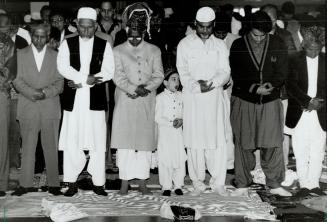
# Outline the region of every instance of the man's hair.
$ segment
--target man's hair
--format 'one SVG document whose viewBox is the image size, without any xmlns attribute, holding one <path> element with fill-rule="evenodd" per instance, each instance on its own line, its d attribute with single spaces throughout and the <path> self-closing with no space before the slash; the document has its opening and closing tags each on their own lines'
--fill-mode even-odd
<svg viewBox="0 0 327 222">
<path fill-rule="evenodd" d="M 61 33 L 59 29 L 55 27 L 51 27 L 50 32 L 50 39 L 54 39 L 56 41 L 60 42 L 61 37 Z"/>
<path fill-rule="evenodd" d="M 10 25 L 11 23 L 11 19 L 9 15 L 7 14 L 0 14 L 0 20 L 5 19 L 7 19 L 7 24 L 4 25 Z M 0 24 L 1 26 L 1 22 Z"/>
<path fill-rule="evenodd" d="M 294 14 L 295 12 L 295 6 L 293 2 L 289 1 L 283 3 L 281 8 L 282 12 L 283 12 L 287 14 Z"/>
<path fill-rule="evenodd" d="M 221 12 L 217 12 L 216 15 L 214 31 L 222 31 L 231 32 L 231 21 L 230 17 L 226 14 Z"/>
<path fill-rule="evenodd" d="M 270 18 L 266 12 L 262 11 L 257 11 L 251 15 L 251 19 L 250 24 L 251 29 L 256 29 L 260 31 L 265 33 L 269 33 L 272 29 L 272 22 Z"/>
<path fill-rule="evenodd" d="M 43 12 L 44 14 L 44 11 L 49 10 L 51 11 L 52 9 L 50 6 L 46 5 L 44 5 L 40 10 L 40 12 L 41 16 Z"/>
<path fill-rule="evenodd" d="M 66 12 L 65 11 L 61 9 L 60 10 L 58 9 L 54 9 L 56 10 L 51 10 L 50 17 L 49 15 L 50 20 L 53 16 L 60 16 L 64 18 L 65 20 L 66 16 Z"/>
<path fill-rule="evenodd" d="M 102 4 L 107 2 L 110 3 L 113 9 L 116 8 L 116 1 L 110 0 L 106 0 L 108 1 L 101 1 L 100 6 L 100 10 L 102 5 Z"/>
<path fill-rule="evenodd" d="M 151 8 L 153 11 L 151 15 L 152 16 L 157 16 L 157 14 L 160 18 L 164 18 L 165 14 L 165 12 L 163 8 L 157 5 L 155 5 Z"/>
<path fill-rule="evenodd" d="M 30 27 L 30 32 L 31 36 L 33 35 L 35 31 L 41 29 L 46 31 L 47 35 L 50 35 L 51 26 L 48 24 L 47 24 L 40 22 L 35 22 L 31 24 Z"/>
<path fill-rule="evenodd" d="M 278 9 L 276 5 L 272 4 L 265 4 L 267 5 L 263 5 L 260 9 L 260 10 L 265 11 L 271 11 L 273 10 L 274 12 L 274 16 L 276 20 L 277 18 Z"/>
<path fill-rule="evenodd" d="M 249 13 L 250 15 L 252 12 L 252 8 L 254 8 L 250 5 L 246 5 L 245 4 L 244 9 L 245 14 Z"/>
</svg>

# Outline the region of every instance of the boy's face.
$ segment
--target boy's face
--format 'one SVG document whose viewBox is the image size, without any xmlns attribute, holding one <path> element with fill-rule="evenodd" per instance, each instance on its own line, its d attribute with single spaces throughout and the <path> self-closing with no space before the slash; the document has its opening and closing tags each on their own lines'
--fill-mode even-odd
<svg viewBox="0 0 327 222">
<path fill-rule="evenodd" d="M 167 89 L 172 92 L 174 92 L 178 91 L 178 90 L 180 86 L 180 79 L 178 73 L 175 73 L 169 76 L 168 80 L 164 80 L 164 84 Z"/>
</svg>

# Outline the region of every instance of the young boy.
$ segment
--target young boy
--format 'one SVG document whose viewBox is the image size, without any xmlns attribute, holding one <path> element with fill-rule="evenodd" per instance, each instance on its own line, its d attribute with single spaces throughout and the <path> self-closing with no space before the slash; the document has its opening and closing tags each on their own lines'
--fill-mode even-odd
<svg viewBox="0 0 327 222">
<path fill-rule="evenodd" d="M 163 84 L 165 87 L 164 91 L 157 96 L 156 101 L 155 120 L 158 125 L 158 155 L 159 181 L 162 187 L 164 196 L 170 196 L 172 187 L 174 182 L 175 195 L 183 195 L 181 188 L 184 184 L 186 154 L 184 149 L 182 129 L 183 122 L 182 115 L 183 110 L 182 95 L 179 90 L 180 86 L 180 82 L 179 75 L 176 70 L 167 71 Z"/>
</svg>

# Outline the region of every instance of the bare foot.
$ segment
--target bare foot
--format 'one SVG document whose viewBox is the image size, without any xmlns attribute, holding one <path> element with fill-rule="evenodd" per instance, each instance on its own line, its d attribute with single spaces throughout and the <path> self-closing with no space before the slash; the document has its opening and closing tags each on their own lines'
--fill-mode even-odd
<svg viewBox="0 0 327 222">
<path fill-rule="evenodd" d="M 213 191 L 214 192 L 221 196 L 226 197 L 230 196 L 230 193 L 226 190 L 224 186 L 221 186 L 214 188 Z"/>
<path fill-rule="evenodd" d="M 151 195 L 153 194 L 146 186 L 145 180 L 140 180 L 139 186 L 139 190 L 142 194 L 143 195 Z"/>
<path fill-rule="evenodd" d="M 119 190 L 118 194 L 123 195 L 127 195 L 128 191 L 128 181 L 126 180 L 122 180 L 120 191 Z"/>
</svg>

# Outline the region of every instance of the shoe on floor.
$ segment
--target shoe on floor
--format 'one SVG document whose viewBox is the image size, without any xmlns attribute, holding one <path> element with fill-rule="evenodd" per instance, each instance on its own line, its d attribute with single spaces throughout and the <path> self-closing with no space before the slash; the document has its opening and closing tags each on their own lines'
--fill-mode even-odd
<svg viewBox="0 0 327 222">
<path fill-rule="evenodd" d="M 324 190 L 318 187 L 312 189 L 308 192 L 316 194 L 320 196 L 326 196 L 327 194 L 323 191 Z"/>
<path fill-rule="evenodd" d="M 283 188 L 281 187 L 276 188 L 270 189 L 270 193 L 276 195 L 285 197 L 289 197 L 293 195 L 292 194 Z"/>
<path fill-rule="evenodd" d="M 6 192 L 4 191 L 0 191 L 0 197 L 6 196 Z"/>
<path fill-rule="evenodd" d="M 183 195 L 183 191 L 181 189 L 177 189 L 174 191 L 176 195 L 180 196 Z"/>
<path fill-rule="evenodd" d="M 64 194 L 64 196 L 71 197 L 75 195 L 78 191 L 78 188 L 76 183 L 69 183 L 68 189 Z"/>
<path fill-rule="evenodd" d="M 54 195 L 55 196 L 63 195 L 63 193 L 61 191 L 61 187 L 49 187 L 48 190 L 48 192 Z"/>
<path fill-rule="evenodd" d="M 22 196 L 24 194 L 28 193 L 28 188 L 23 187 L 19 187 L 12 193 L 10 194 L 13 196 Z"/>
<path fill-rule="evenodd" d="M 107 192 L 104 190 L 103 186 L 94 186 L 93 188 L 93 192 L 98 195 L 104 196 L 108 196 Z"/>
<path fill-rule="evenodd" d="M 310 196 L 310 192 L 312 192 L 307 188 L 300 188 L 299 191 L 294 195 L 298 198 L 303 198 L 309 196 Z"/>
<path fill-rule="evenodd" d="M 169 190 L 163 190 L 165 191 L 161 194 L 164 196 L 171 196 L 171 191 Z"/>
</svg>

